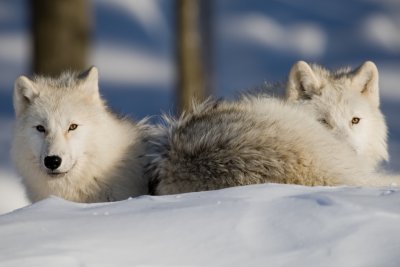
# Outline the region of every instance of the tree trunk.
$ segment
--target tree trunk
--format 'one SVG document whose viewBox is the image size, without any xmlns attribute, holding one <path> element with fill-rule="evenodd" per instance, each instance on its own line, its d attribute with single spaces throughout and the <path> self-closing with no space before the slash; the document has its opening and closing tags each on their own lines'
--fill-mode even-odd
<svg viewBox="0 0 400 267">
<path fill-rule="evenodd" d="M 91 23 L 89 6 L 89 1 L 85 0 L 31 0 L 33 43 L 33 73 L 52 76 L 59 75 L 62 71 L 69 70 L 75 70 L 80 71 L 87 68 L 87 62 L 90 37 L 90 25 Z"/>
<path fill-rule="evenodd" d="M 208 59 L 209 53 L 205 49 L 211 47 L 204 44 L 206 43 L 205 36 L 209 36 L 209 28 L 205 29 L 204 26 L 209 26 L 211 23 L 202 23 L 204 18 L 208 19 L 207 14 L 209 9 L 204 7 L 209 7 L 209 0 L 177 0 L 177 47 L 178 91 L 178 108 L 180 112 L 192 109 L 193 100 L 200 101 L 206 98 L 209 90 L 208 86 L 211 85 L 207 81 L 207 71 L 205 67 Z"/>
</svg>

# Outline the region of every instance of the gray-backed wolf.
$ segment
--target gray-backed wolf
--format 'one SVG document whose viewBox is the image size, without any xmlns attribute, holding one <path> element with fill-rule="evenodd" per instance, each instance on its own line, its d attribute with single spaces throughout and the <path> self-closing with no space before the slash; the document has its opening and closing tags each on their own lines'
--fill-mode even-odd
<svg viewBox="0 0 400 267">
<path fill-rule="evenodd" d="M 281 100 L 264 97 L 251 96 L 234 102 L 220 102 L 208 101 L 196 106 L 193 111 L 185 113 L 179 119 L 166 118 L 166 124 L 161 128 L 162 136 L 158 142 L 157 153 L 150 154 L 151 162 L 147 172 L 153 183 L 154 194 L 169 194 L 217 189 L 235 186 L 270 182 L 279 183 L 289 183 L 305 185 L 388 185 L 392 182 L 375 176 L 372 165 L 366 164 L 363 158 L 358 156 L 350 146 L 345 145 L 330 132 L 300 105 L 295 105 Z"/>
<path fill-rule="evenodd" d="M 287 85 L 286 98 L 288 101 L 302 105 L 310 112 L 334 135 L 340 140 L 349 145 L 360 157 L 364 157 L 365 163 L 373 166 L 378 167 L 381 162 L 388 159 L 387 136 L 387 128 L 384 117 L 380 109 L 379 88 L 378 82 L 379 76 L 377 68 L 373 62 L 367 61 L 354 71 L 349 68 L 343 68 L 333 72 L 315 64 L 310 65 L 303 61 L 298 61 L 291 69 Z"/>
</svg>

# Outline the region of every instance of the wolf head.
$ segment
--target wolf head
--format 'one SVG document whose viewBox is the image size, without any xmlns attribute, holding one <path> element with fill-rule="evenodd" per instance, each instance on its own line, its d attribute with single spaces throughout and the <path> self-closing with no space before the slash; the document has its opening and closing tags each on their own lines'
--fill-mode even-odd
<svg viewBox="0 0 400 267">
<path fill-rule="evenodd" d="M 14 144 L 14 160 L 17 167 L 20 163 L 22 168 L 30 168 L 32 172 L 38 171 L 50 178 L 62 176 L 74 171 L 78 165 L 85 164 L 79 160 L 86 152 L 87 139 L 91 138 L 90 133 L 93 123 L 100 123 L 91 119 L 99 117 L 95 115 L 103 108 L 103 103 L 100 97 L 98 87 L 98 70 L 93 67 L 85 73 L 79 75 L 75 73 L 65 73 L 56 79 L 37 77 L 32 80 L 24 76 L 19 77 L 15 83 L 13 100 L 17 121 L 16 125 L 17 129 Z"/>
<path fill-rule="evenodd" d="M 302 105 L 308 110 L 339 139 L 349 144 L 359 155 L 366 156 L 374 166 L 384 160 L 388 160 L 387 143 L 387 127 L 383 116 L 380 110 L 379 88 L 378 84 L 379 76 L 376 65 L 372 61 L 367 61 L 354 71 L 347 69 L 342 69 L 333 73 L 315 64 L 309 65 L 305 61 L 301 61 L 294 64 L 289 75 L 286 92 L 286 99 Z"/>
</svg>

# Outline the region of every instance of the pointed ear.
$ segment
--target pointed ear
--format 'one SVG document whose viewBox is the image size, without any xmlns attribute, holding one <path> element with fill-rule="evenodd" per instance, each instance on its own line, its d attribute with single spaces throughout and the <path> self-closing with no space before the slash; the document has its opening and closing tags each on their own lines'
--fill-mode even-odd
<svg viewBox="0 0 400 267">
<path fill-rule="evenodd" d="M 375 64 L 371 61 L 367 61 L 361 65 L 354 73 L 352 80 L 351 86 L 353 90 L 357 90 L 361 94 L 366 97 L 378 108 L 380 103 L 379 94 L 379 75 L 378 70 Z"/>
<path fill-rule="evenodd" d="M 99 78 L 98 74 L 98 70 L 96 67 L 92 66 L 87 70 L 79 75 L 78 78 L 82 80 L 83 88 L 84 86 L 83 90 L 90 95 L 92 100 L 96 100 L 101 98 L 100 97 L 98 82 Z"/>
<path fill-rule="evenodd" d="M 19 76 L 15 82 L 14 87 L 13 102 L 16 115 L 17 116 L 18 116 L 32 103 L 33 99 L 39 95 L 39 93 L 35 86 L 34 82 L 28 78 L 24 76 Z"/>
<path fill-rule="evenodd" d="M 286 99 L 290 101 L 294 101 L 300 99 L 309 99 L 313 95 L 318 93 L 319 83 L 320 83 L 316 77 L 313 70 L 311 68 L 307 63 L 303 61 L 299 61 L 293 65 L 289 75 L 288 81 L 286 89 Z"/>
</svg>

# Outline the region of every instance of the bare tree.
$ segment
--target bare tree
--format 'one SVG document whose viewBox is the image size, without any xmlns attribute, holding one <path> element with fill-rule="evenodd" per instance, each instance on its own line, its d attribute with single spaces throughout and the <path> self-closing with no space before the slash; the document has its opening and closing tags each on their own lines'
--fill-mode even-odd
<svg viewBox="0 0 400 267">
<path fill-rule="evenodd" d="M 33 43 L 33 71 L 38 74 L 53 75 L 57 75 L 61 72 L 67 69 L 76 70 L 81 70 L 87 67 L 87 61 L 90 37 L 90 26 L 91 22 L 89 9 L 90 3 L 86 0 L 31 0 Z"/>
<path fill-rule="evenodd" d="M 210 39 L 211 24 L 209 19 L 210 13 L 210 0 L 177 0 L 177 52 L 178 86 L 178 107 L 179 111 L 190 110 L 192 105 L 192 100 L 202 100 L 206 97 L 210 90 L 209 62 L 210 58 Z"/>
</svg>

